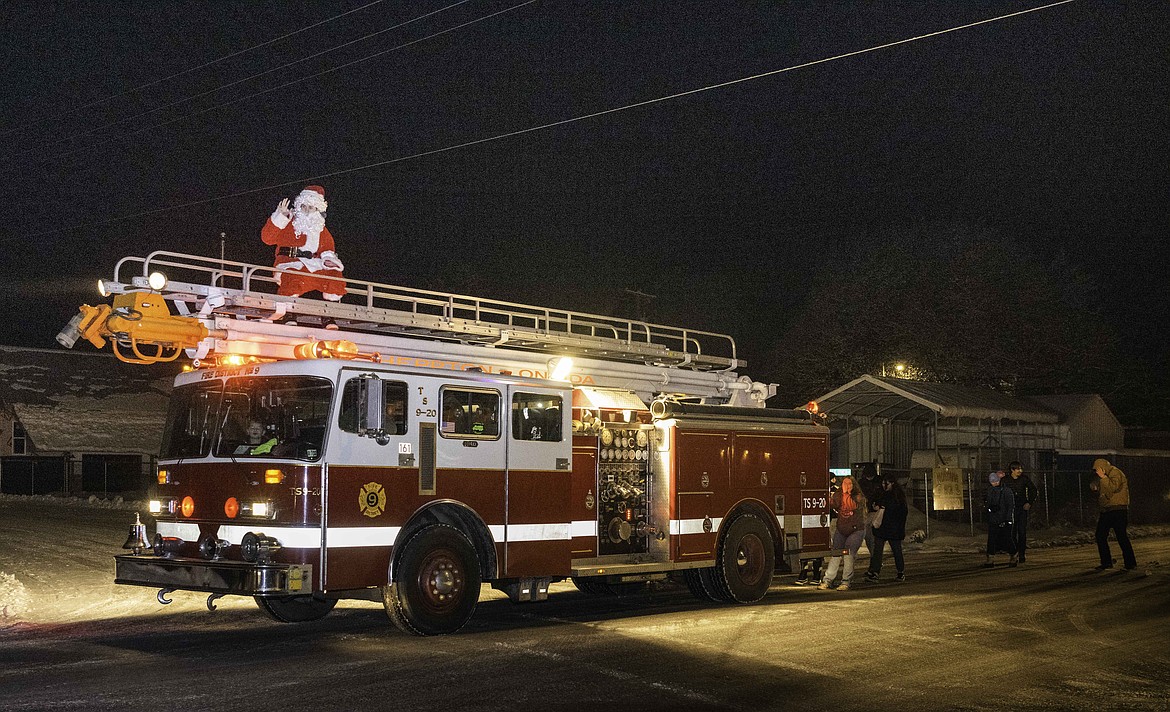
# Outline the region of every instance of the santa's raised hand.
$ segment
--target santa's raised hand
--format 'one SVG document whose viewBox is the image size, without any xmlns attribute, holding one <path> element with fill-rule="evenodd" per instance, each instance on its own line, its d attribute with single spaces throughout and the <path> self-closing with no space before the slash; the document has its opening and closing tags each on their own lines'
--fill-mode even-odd
<svg viewBox="0 0 1170 712">
<path fill-rule="evenodd" d="M 287 220 L 287 219 L 291 219 L 290 200 L 289 198 L 283 198 L 277 206 L 275 213 L 280 215 Z"/>
</svg>

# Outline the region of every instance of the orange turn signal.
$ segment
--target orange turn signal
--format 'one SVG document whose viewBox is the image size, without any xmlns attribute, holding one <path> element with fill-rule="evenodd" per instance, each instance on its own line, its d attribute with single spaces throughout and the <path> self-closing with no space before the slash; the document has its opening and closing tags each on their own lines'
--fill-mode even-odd
<svg viewBox="0 0 1170 712">
<path fill-rule="evenodd" d="M 169 483 L 169 475 L 168 471 L 164 469 L 160 469 L 157 473 L 157 484 L 164 485 Z"/>
<path fill-rule="evenodd" d="M 235 497 L 230 497 L 225 501 L 224 508 L 225 515 L 229 518 L 235 518 L 239 513 L 240 509 L 240 505 L 238 501 Z"/>
<path fill-rule="evenodd" d="M 284 479 L 284 475 L 282 471 L 278 469 L 266 469 L 264 476 L 264 480 L 266 484 L 281 484 Z"/>
<path fill-rule="evenodd" d="M 194 499 L 190 496 L 185 496 L 181 503 L 181 513 L 186 517 L 190 517 L 194 514 L 195 507 Z"/>
</svg>

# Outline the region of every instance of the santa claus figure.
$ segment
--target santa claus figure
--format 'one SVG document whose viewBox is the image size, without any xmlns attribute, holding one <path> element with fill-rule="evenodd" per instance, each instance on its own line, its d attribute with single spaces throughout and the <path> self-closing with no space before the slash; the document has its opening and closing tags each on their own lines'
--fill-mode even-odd
<svg viewBox="0 0 1170 712">
<path fill-rule="evenodd" d="M 344 266 L 337 255 L 333 237 L 325 225 L 326 200 L 323 186 L 309 185 L 291 201 L 286 198 L 281 201 L 262 229 L 261 238 L 265 244 L 276 246 L 274 266 L 288 271 L 276 273 L 279 295 L 298 297 L 317 290 L 326 300 L 339 301 L 345 293 L 345 282 L 341 279 Z"/>
</svg>

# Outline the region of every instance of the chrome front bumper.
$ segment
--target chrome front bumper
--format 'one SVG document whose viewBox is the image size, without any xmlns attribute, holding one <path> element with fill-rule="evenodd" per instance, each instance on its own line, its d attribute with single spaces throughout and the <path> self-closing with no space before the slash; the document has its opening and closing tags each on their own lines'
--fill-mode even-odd
<svg viewBox="0 0 1170 712">
<path fill-rule="evenodd" d="M 310 594 L 313 590 L 311 565 L 281 564 L 254 564 L 240 561 L 210 560 L 134 555 L 119 555 L 115 557 L 115 583 L 120 584 L 235 595 Z"/>
</svg>

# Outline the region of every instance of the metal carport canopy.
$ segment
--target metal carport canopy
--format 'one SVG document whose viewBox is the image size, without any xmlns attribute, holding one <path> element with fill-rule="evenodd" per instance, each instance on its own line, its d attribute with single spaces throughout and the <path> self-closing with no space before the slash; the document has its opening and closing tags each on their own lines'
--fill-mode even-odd
<svg viewBox="0 0 1170 712">
<path fill-rule="evenodd" d="M 864 375 L 816 399 L 820 410 L 831 418 L 877 418 L 895 421 L 932 421 L 936 418 L 967 417 L 976 419 L 1011 420 L 1035 423 L 1059 423 L 1059 415 L 1047 409 L 998 392 L 955 385 L 886 378 Z"/>
</svg>

